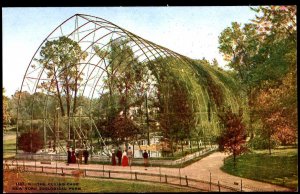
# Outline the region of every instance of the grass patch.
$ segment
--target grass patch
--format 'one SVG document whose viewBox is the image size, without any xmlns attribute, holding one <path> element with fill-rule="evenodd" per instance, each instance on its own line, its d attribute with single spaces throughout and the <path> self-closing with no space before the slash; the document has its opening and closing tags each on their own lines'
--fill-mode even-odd
<svg viewBox="0 0 300 194">
<path fill-rule="evenodd" d="M 16 144 L 16 139 L 15 137 L 13 138 L 7 139 L 3 139 L 3 158 L 8 158 L 13 157 L 15 156 Z"/>
<path fill-rule="evenodd" d="M 5 159 L 9 159 L 9 158 L 13 159 L 14 158 L 16 154 L 14 153 L 9 153 L 5 152 L 4 154 L 3 152 L 3 158 Z"/>
<path fill-rule="evenodd" d="M 122 180 L 116 180 L 98 179 L 82 178 L 76 179 L 72 177 L 62 177 L 42 175 L 37 175 L 30 173 L 25 173 L 22 175 L 26 183 L 42 183 L 55 185 L 53 184 L 57 183 L 74 184 L 78 184 L 75 186 L 71 186 L 68 188 L 80 188 L 80 190 L 75 190 L 69 189 L 61 190 L 51 191 L 54 192 L 69 192 L 67 193 L 73 192 L 95 192 L 99 193 L 106 192 L 187 192 L 196 191 L 188 188 L 176 187 L 158 183 L 137 182 Z"/>
<path fill-rule="evenodd" d="M 287 148 L 285 149 L 281 148 L 272 150 L 272 154 L 270 156 L 267 150 L 256 150 L 238 157 L 237 160 L 237 165 L 235 169 L 233 166 L 233 159 L 231 155 L 226 161 L 225 164 L 221 169 L 226 172 L 240 177 L 252 179 L 279 185 L 287 187 L 296 190 L 298 187 L 298 149 L 294 148 Z"/>
<path fill-rule="evenodd" d="M 15 152 L 16 148 L 16 144 L 14 143 L 8 144 L 4 143 L 3 145 L 3 149 L 6 150 L 14 150 Z"/>
</svg>

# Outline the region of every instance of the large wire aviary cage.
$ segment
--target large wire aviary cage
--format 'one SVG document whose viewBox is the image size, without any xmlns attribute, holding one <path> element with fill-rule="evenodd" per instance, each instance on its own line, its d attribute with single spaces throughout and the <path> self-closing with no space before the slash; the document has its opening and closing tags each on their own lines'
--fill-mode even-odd
<svg viewBox="0 0 300 194">
<path fill-rule="evenodd" d="M 46 37 L 34 54 L 24 76 L 18 98 L 17 138 L 22 132 L 36 130 L 42 133 L 45 149 L 51 139 L 60 151 L 66 151 L 66 145 L 74 147 L 96 145 L 107 146 L 113 129 L 109 127 L 117 117 L 129 119 L 138 130 L 134 140 L 147 139 L 151 134 L 158 133 L 165 138 L 173 139 L 172 134 L 182 131 L 186 138 L 197 139 L 215 137 L 219 132 L 219 126 L 217 113 L 223 106 L 230 106 L 234 111 L 238 111 L 240 104 L 233 79 L 225 72 L 217 69 L 198 60 L 193 60 L 164 47 L 142 38 L 106 20 L 93 16 L 82 14 L 76 14 L 63 22 Z"/>
</svg>

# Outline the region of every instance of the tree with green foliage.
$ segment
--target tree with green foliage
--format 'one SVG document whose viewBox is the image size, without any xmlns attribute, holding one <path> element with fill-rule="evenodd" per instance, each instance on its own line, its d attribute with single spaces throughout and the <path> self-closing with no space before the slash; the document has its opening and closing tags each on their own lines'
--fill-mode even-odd
<svg viewBox="0 0 300 194">
<path fill-rule="evenodd" d="M 48 91 L 57 96 L 62 116 L 66 116 L 64 115 L 70 116 L 71 111 L 71 107 L 73 107 L 72 111 L 75 115 L 77 106 L 77 97 L 79 84 L 82 79 L 83 74 L 79 68 L 80 64 L 78 64 L 88 56 L 87 52 L 83 52 L 79 44 L 68 37 L 63 36 L 58 39 L 59 40 L 47 41 L 41 49 L 40 54 L 40 58 L 36 59 L 36 61 L 43 65 L 47 74 L 47 78 L 51 81 L 43 81 L 39 87 Z M 67 107 L 66 113 L 63 105 L 64 101 L 64 95 L 66 102 Z M 72 92 L 74 92 L 74 97 L 72 96 Z M 72 105 L 72 99 L 74 100 Z"/>
<path fill-rule="evenodd" d="M 129 122 L 129 118 L 133 119 L 134 115 L 130 115 L 129 112 L 130 108 L 140 107 L 140 112 L 142 112 L 142 105 L 145 100 L 144 96 L 148 88 L 148 77 L 146 64 L 144 64 L 138 61 L 131 48 L 128 44 L 130 40 L 124 39 L 110 40 L 107 48 L 101 48 L 97 46 L 94 46 L 94 50 L 96 54 L 103 62 L 105 64 L 106 78 L 104 79 L 105 87 L 109 92 L 102 94 L 99 101 L 101 105 L 106 111 L 106 124 L 99 120 L 99 125 L 105 125 L 104 133 L 109 137 L 125 139 L 123 138 L 131 138 L 135 136 L 135 132 L 129 133 L 123 133 L 123 128 L 115 122 L 120 121 L 120 116 L 125 118 L 121 121 L 127 123 L 133 126 L 133 123 Z M 119 133 L 120 137 L 114 136 Z M 132 126 L 132 130 L 136 128 Z"/>
<path fill-rule="evenodd" d="M 192 88 L 188 89 L 188 88 L 193 86 L 187 85 L 188 80 L 182 75 L 179 74 L 187 70 L 182 68 L 180 72 L 176 71 L 176 67 L 182 64 L 176 60 L 174 63 L 174 58 L 170 57 L 164 58 L 159 58 L 153 61 L 150 68 L 153 72 L 156 82 L 157 91 L 155 94 L 157 101 L 154 101 L 153 106 L 158 109 L 158 117 L 156 118 L 162 132 L 164 141 L 167 141 L 170 146 L 172 154 L 177 150 L 177 145 L 181 143 L 181 149 L 183 152 L 183 142 L 192 139 L 192 132 L 195 128 L 196 123 L 194 102 L 193 99 Z"/>
<path fill-rule="evenodd" d="M 212 62 L 212 65 L 215 67 L 219 67 L 219 64 L 216 58 L 214 58 Z"/>
<path fill-rule="evenodd" d="M 297 135 L 297 127 L 298 121 L 297 116 L 297 86 L 296 82 L 297 78 L 296 73 L 297 69 L 296 64 L 296 55 L 297 51 L 296 40 L 296 36 L 297 32 L 296 27 L 296 6 L 263 6 L 253 10 L 260 14 L 253 22 L 258 30 L 259 37 L 262 43 L 261 46 L 260 51 L 255 59 L 259 65 L 254 73 L 263 77 L 265 77 L 259 81 L 261 86 L 256 99 L 256 113 L 263 123 L 263 137 L 268 139 L 269 145 L 269 152 L 271 155 L 271 140 L 276 140 L 280 142 L 284 145 L 295 142 Z"/>
<path fill-rule="evenodd" d="M 9 105 L 9 101 L 10 99 L 6 96 L 5 95 L 5 90 L 6 89 L 2 88 L 3 105 L 3 124 L 6 125 L 10 124 L 10 118 Z"/>
<path fill-rule="evenodd" d="M 251 73 L 255 67 L 254 66 L 252 58 L 256 55 L 259 42 L 256 35 L 257 34 L 253 24 L 246 24 L 242 29 L 241 25 L 236 22 L 233 22 L 231 27 L 226 28 L 219 37 L 219 51 L 224 54 L 224 59 L 229 62 L 228 66 L 235 70 L 242 85 L 241 91 L 246 95 L 248 100 L 249 114 L 249 122 L 248 122 L 250 137 L 253 138 L 254 132 L 252 127 L 253 119 L 253 109 L 252 111 L 254 94 L 255 92 L 253 87 L 250 83 L 253 75 Z"/>
<path fill-rule="evenodd" d="M 160 112 L 159 121 L 164 133 L 164 137 L 171 140 L 171 148 L 173 152 L 173 142 L 177 143 L 180 142 L 182 151 L 183 153 L 183 141 L 190 139 L 192 130 L 195 125 L 194 113 L 188 98 L 188 92 L 182 88 L 178 85 L 174 84 L 170 89 L 169 93 L 167 97 L 167 104 L 160 106 Z"/>
<path fill-rule="evenodd" d="M 21 91 L 16 91 L 12 96 L 9 104 L 10 108 L 11 117 L 13 121 L 13 123 L 15 123 L 17 119 L 17 116 L 20 120 L 20 118 L 25 119 L 30 119 L 32 114 L 31 115 L 32 101 L 31 95 L 29 92 L 25 91 L 19 92 Z M 19 101 L 20 98 L 20 103 Z M 18 114 L 20 115 L 17 115 Z"/>
<path fill-rule="evenodd" d="M 262 6 L 258 8 L 251 8 L 259 14 L 251 23 L 247 24 L 242 27 L 234 21 L 231 28 L 226 28 L 221 34 L 219 38 L 220 45 L 219 50 L 224 54 L 224 58 L 229 62 L 228 65 L 236 71 L 248 97 L 248 105 L 250 112 L 249 125 L 251 136 L 253 138 L 254 131 L 251 125 L 258 119 L 263 119 L 259 113 L 267 112 L 266 106 L 259 104 L 255 104 L 258 100 L 258 96 L 271 90 L 276 90 L 285 87 L 283 81 L 288 74 L 296 71 L 296 31 L 296 11 L 295 6 Z M 278 103 L 277 108 L 282 112 L 289 104 Z M 293 99 L 296 94 L 293 89 L 289 95 Z M 295 110 L 288 111 L 294 114 Z M 266 127 L 266 118 L 263 122 Z M 272 114 L 277 115 L 275 110 Z M 295 88 L 292 84 L 289 87 Z M 289 82 L 294 85 L 295 82 Z M 290 115 L 288 116 L 294 118 L 294 116 Z"/>
</svg>

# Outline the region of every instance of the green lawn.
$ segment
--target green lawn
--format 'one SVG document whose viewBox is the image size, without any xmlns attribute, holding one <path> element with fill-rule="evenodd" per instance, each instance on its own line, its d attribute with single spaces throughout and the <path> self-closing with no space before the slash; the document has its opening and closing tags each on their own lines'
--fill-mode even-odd
<svg viewBox="0 0 300 194">
<path fill-rule="evenodd" d="M 63 183 L 67 184 L 74 183 L 78 183 L 78 186 L 72 186 L 72 188 L 78 187 L 82 190 L 73 190 L 69 189 L 59 192 L 98 192 L 96 193 L 103 192 L 191 192 L 196 191 L 191 189 L 187 188 L 178 187 L 157 183 L 137 182 L 121 180 L 94 179 L 80 178 L 78 181 L 74 178 L 66 178 L 51 176 L 35 175 L 27 172 L 25 177 L 24 175 L 25 182 L 38 183 L 47 183 L 45 184 L 52 183 Z"/>
<path fill-rule="evenodd" d="M 237 165 L 235 169 L 233 166 L 233 158 L 231 157 L 226 160 L 225 165 L 221 169 L 227 173 L 242 177 L 271 183 L 288 187 L 296 190 L 298 187 L 298 148 L 281 148 L 272 150 L 272 154 L 269 156 L 268 150 L 256 151 L 242 155 L 237 158 Z"/>
<path fill-rule="evenodd" d="M 3 158 L 8 158 L 13 157 L 15 156 L 16 142 L 16 138 L 14 137 L 15 138 L 6 139 L 4 138 L 5 136 L 3 138 Z M 14 134 L 9 134 L 12 135 L 16 135 Z"/>
</svg>

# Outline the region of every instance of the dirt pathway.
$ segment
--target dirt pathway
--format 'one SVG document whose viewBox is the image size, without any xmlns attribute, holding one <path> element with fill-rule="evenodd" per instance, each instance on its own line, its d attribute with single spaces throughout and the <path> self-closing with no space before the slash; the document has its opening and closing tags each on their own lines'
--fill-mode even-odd
<svg viewBox="0 0 300 194">
<path fill-rule="evenodd" d="M 49 166 L 61 168 L 65 169 L 70 168 L 90 169 L 101 170 L 126 171 L 138 172 L 159 174 L 163 175 L 170 175 L 177 176 L 181 175 L 183 177 L 187 176 L 189 178 L 198 179 L 206 181 L 210 181 L 210 172 L 212 182 L 216 183 L 221 182 L 219 183 L 225 185 L 239 189 L 241 184 L 241 178 L 242 180 L 242 186 L 244 191 L 290 191 L 290 189 L 283 187 L 267 183 L 260 182 L 238 177 L 236 176 L 230 175 L 220 170 L 220 168 L 223 164 L 223 159 L 227 156 L 220 152 L 215 152 L 210 155 L 202 159 L 201 160 L 181 169 L 177 168 L 157 167 L 148 167 L 146 171 L 145 168 L 141 166 L 137 166 L 127 167 L 106 165 L 92 164 L 85 165 L 83 164 L 73 164 L 67 165 L 63 162 L 58 162 L 52 161 L 51 164 L 41 164 L 40 162 L 36 162 L 36 166 Z M 25 164 L 30 165 L 35 165 L 35 161 L 25 161 Z M 19 162 L 19 164 L 23 164 L 23 162 Z M 10 161 L 7 163 L 11 163 Z"/>
<path fill-rule="evenodd" d="M 254 190 L 259 191 L 289 191 L 290 189 L 272 184 L 256 181 L 231 175 L 224 172 L 220 169 L 223 165 L 223 159 L 228 156 L 223 153 L 219 152 L 215 152 L 199 161 L 188 166 L 183 168 L 181 172 L 190 177 L 194 177 L 197 179 L 205 180 L 209 180 L 211 172 L 211 178 L 213 182 L 220 181 L 220 184 L 224 183 L 225 184 L 234 187 L 240 187 L 241 181 L 242 179 L 243 190 L 250 191 Z"/>
</svg>

